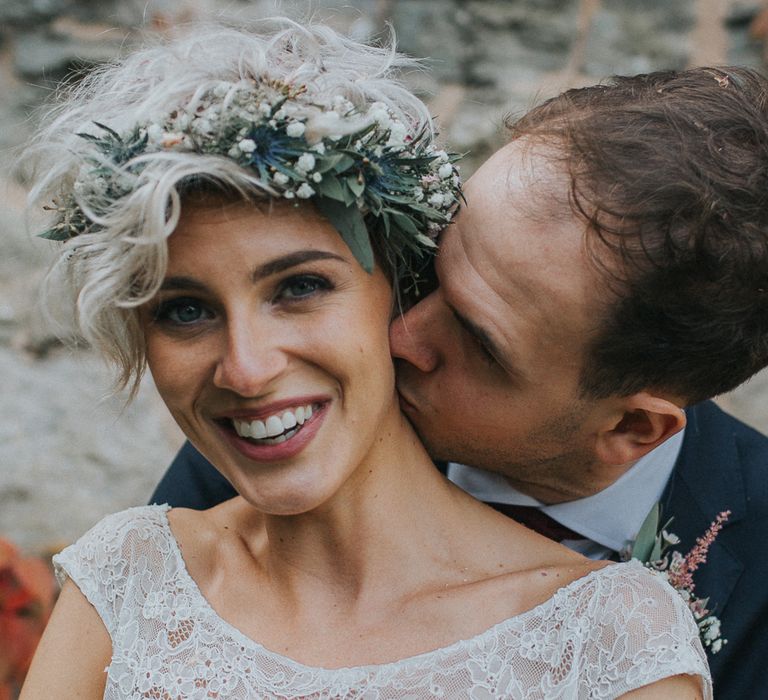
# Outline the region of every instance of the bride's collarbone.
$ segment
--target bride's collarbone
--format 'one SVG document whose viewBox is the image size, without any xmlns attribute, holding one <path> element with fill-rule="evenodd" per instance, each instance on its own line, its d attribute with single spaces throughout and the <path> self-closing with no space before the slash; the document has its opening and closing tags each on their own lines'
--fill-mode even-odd
<svg viewBox="0 0 768 700">
<path fill-rule="evenodd" d="M 544 557 L 531 558 L 533 566 L 521 566 L 527 557 L 507 556 L 491 542 L 485 552 L 438 562 L 424 556 L 423 571 L 398 572 L 396 564 L 360 596 L 353 583 L 348 589 L 325 590 L 322 582 L 314 581 L 315 589 L 285 591 L 263 566 L 258 521 L 252 520 L 247 538 L 235 525 L 215 514 L 174 511 L 170 517 L 187 570 L 214 614 L 262 647 L 306 665 L 330 668 L 387 663 L 442 648 L 479 635 L 498 624 L 525 613 L 546 602 L 557 591 L 603 565 L 552 548 Z"/>
<path fill-rule="evenodd" d="M 442 648 L 479 635 L 498 624 L 525 613 L 548 601 L 555 592 L 603 565 L 592 562 L 526 532 L 504 540 L 486 536 L 479 547 L 469 548 L 463 544 L 445 548 L 438 557 L 423 557 L 405 567 L 391 561 L 373 585 L 326 590 L 321 580 L 315 587 L 287 592 L 263 564 L 267 543 L 260 516 L 231 503 L 206 512 L 174 510 L 168 516 L 187 571 L 211 610 L 226 624 L 268 650 L 303 664 L 327 668 L 387 663 Z"/>
</svg>

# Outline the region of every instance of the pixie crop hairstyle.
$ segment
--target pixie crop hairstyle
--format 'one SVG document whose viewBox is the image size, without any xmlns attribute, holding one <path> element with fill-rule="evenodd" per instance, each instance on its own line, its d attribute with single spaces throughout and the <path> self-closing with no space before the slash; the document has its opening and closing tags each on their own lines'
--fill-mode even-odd
<svg viewBox="0 0 768 700">
<path fill-rule="evenodd" d="M 62 94 L 43 120 L 44 124 L 28 150 L 33 166 L 32 206 L 41 207 L 68 197 L 98 223 L 98 232 L 85 230 L 65 241 L 46 280 L 44 295 L 48 308 L 57 308 L 85 341 L 102 351 L 118 368 L 117 387 L 136 387 L 145 367 L 145 349 L 137 308 L 155 294 L 166 272 L 167 240 L 178 222 L 183 199 L 201 190 L 212 189 L 253 200 L 281 197 L 256 169 L 244 167 L 225 155 L 168 150 L 142 154 L 142 184 L 94 212 L 78 198 L 78 177 L 88 165 L 83 132 L 95 136 L 103 124 L 113 133 L 127 133 L 138 124 L 146 124 L 191 102 L 223 82 L 253 81 L 283 85 L 302 85 L 303 98 L 324 106 L 333 98 L 348 100 L 358 112 L 376 105 L 430 142 L 433 135 L 427 107 L 396 79 L 398 70 L 417 66 L 415 61 L 396 53 L 393 45 L 381 47 L 359 44 L 322 25 L 301 25 L 284 18 L 259 22 L 256 32 L 217 25 L 199 25 L 185 36 L 139 50 L 116 63 L 99 68 Z M 226 97 L 220 109 L 227 110 Z"/>
</svg>

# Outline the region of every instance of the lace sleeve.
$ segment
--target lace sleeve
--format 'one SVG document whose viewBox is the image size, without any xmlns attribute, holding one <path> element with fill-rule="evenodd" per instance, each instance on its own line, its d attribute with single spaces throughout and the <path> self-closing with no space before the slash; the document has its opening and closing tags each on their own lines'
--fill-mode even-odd
<svg viewBox="0 0 768 700">
<path fill-rule="evenodd" d="M 627 576 L 601 581 L 610 584 L 611 591 L 603 591 L 594 598 L 599 604 L 597 634 L 588 650 L 588 655 L 592 657 L 586 667 L 592 671 L 589 683 L 596 697 L 614 697 L 657 681 L 677 675 L 695 675 L 701 678 L 703 698 L 712 699 L 711 679 L 704 651 L 699 639 L 698 629 L 692 614 L 681 597 L 666 581 L 638 565 L 628 564 Z"/>
<path fill-rule="evenodd" d="M 151 566 L 148 560 L 146 542 L 150 538 L 157 540 L 158 517 L 167 510 L 168 506 L 149 506 L 133 508 L 107 516 L 87 532 L 76 542 L 54 556 L 53 562 L 57 578 L 62 586 L 67 578 L 71 579 L 97 611 L 113 640 L 118 627 L 127 587 L 141 585 L 141 581 L 150 575 Z"/>
</svg>

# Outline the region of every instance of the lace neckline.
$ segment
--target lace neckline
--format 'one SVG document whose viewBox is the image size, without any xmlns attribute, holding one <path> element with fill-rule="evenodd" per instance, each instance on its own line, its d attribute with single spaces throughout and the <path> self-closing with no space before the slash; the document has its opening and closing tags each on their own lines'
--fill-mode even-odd
<svg viewBox="0 0 768 700">
<path fill-rule="evenodd" d="M 393 661 L 355 666 L 345 666 L 333 668 L 308 665 L 269 649 L 245 634 L 218 614 L 206 598 L 189 572 L 178 542 L 171 528 L 168 517 L 169 505 L 165 504 L 158 506 L 146 506 L 159 512 L 159 523 L 173 553 L 177 566 L 177 575 L 206 616 L 216 623 L 224 634 L 232 638 L 242 647 L 278 662 L 299 672 L 312 673 L 321 676 L 328 674 L 337 674 L 341 671 L 363 673 L 385 673 L 402 669 L 404 665 L 416 667 L 432 665 L 436 658 L 445 658 L 470 645 L 480 645 L 514 627 L 521 627 L 529 618 L 544 617 L 564 597 L 568 596 L 571 591 L 587 584 L 593 579 L 602 576 L 612 576 L 617 570 L 636 565 L 643 569 L 641 564 L 633 560 L 620 565 L 614 564 L 595 570 L 557 589 L 551 597 L 532 608 L 494 624 L 474 636 L 460 639 L 448 645 Z"/>
</svg>

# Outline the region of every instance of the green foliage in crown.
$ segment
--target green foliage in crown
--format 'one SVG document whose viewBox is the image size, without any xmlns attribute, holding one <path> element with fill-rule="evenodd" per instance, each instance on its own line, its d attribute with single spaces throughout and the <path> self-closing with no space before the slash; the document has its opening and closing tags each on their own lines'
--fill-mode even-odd
<svg viewBox="0 0 768 700">
<path fill-rule="evenodd" d="M 236 83 L 222 82 L 192 103 L 149 123 L 138 125 L 123 134 L 95 121 L 95 133 L 78 134 L 92 147 L 71 191 L 52 207 L 58 214 L 54 225 L 40 236 L 59 241 L 99 230 L 98 218 L 136 189 L 147 162 L 144 154 L 178 151 L 226 157 L 255 172 L 270 195 L 296 201 L 310 200 L 337 229 L 361 265 L 370 272 L 374 262 L 371 235 L 399 277 L 418 278 L 418 270 L 435 246 L 433 238 L 449 221 L 462 195 L 458 174 L 453 164 L 458 157 L 436 149 L 426 127 L 414 134 L 380 102 L 373 103 L 363 114 L 344 98 L 337 97 L 328 105 L 317 105 L 306 98 L 305 89 L 278 82 L 241 81 Z"/>
</svg>

